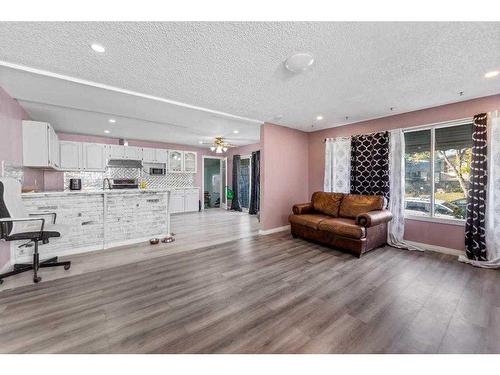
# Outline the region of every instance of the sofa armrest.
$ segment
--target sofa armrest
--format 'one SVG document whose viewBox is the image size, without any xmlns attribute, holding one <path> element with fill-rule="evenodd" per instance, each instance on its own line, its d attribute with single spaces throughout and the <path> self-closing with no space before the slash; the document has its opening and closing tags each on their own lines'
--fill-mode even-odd
<svg viewBox="0 0 500 375">
<path fill-rule="evenodd" d="M 313 203 L 304 203 L 302 204 L 298 204 L 294 205 L 292 209 L 293 213 L 297 215 L 304 214 L 312 213 L 314 210 L 312 204 Z"/>
<path fill-rule="evenodd" d="M 375 210 L 364 213 L 360 214 L 356 217 L 356 224 L 365 227 L 372 227 L 384 223 L 389 222 L 393 217 L 392 213 L 388 210 Z"/>
</svg>

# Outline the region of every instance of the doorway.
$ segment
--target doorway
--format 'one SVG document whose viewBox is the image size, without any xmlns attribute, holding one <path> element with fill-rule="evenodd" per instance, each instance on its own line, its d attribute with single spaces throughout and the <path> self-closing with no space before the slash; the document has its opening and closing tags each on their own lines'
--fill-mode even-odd
<svg viewBox="0 0 500 375">
<path fill-rule="evenodd" d="M 225 190 L 227 183 L 227 157 L 221 157 L 203 156 L 203 174 L 202 178 L 203 200 L 203 209 L 220 208 L 227 209 L 227 204 Z"/>
</svg>

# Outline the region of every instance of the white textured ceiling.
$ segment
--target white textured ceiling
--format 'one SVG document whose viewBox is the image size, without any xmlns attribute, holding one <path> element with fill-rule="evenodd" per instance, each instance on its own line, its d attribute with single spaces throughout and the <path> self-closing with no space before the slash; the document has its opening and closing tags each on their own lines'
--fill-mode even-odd
<svg viewBox="0 0 500 375">
<path fill-rule="evenodd" d="M 500 23 L 374 23 L 260 22 L 112 23 L 5 23 L 0 23 L 0 60 L 101 83 L 252 119 L 277 123 L 307 131 L 424 108 L 476 97 L 500 93 L 500 79 L 483 79 L 484 72 L 500 68 Z M 258 138 L 258 124 L 227 118 L 158 102 L 152 103 L 146 100 L 66 82 L 57 84 L 53 78 L 42 78 L 25 72 L 20 79 L 11 69 L 1 68 L 0 84 L 12 95 L 20 99 L 32 115 L 56 119 L 56 127 L 77 131 L 86 123 L 88 128 L 78 132 L 103 132 L 94 122 L 111 114 L 127 118 L 128 133 L 141 132 L 145 138 L 155 137 L 160 129 L 168 129 L 168 136 L 184 143 L 195 143 L 201 137 L 209 137 L 208 130 L 217 126 L 229 134 L 235 128 L 242 128 L 240 144 L 250 143 Z M 315 56 L 316 62 L 310 71 L 296 75 L 285 71 L 283 61 L 295 52 L 309 52 Z M 98 42 L 106 47 L 106 52 L 99 56 L 88 47 L 91 42 Z M 313 125 L 315 117 L 321 113 L 324 120 Z M 38 90 L 37 86 L 53 89 Z"/>
</svg>

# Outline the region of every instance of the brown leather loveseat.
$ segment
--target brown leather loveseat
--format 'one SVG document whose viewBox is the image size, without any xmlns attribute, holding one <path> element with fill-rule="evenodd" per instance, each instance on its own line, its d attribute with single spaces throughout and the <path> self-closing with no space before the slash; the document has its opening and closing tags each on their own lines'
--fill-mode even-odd
<svg viewBox="0 0 500 375">
<path fill-rule="evenodd" d="M 387 224 L 392 218 L 391 212 L 385 209 L 385 199 L 381 196 L 376 196 L 320 192 L 315 192 L 312 196 L 311 203 L 293 205 L 293 214 L 288 217 L 291 225 L 291 232 L 293 236 L 311 240 L 333 247 L 347 251 L 359 257 L 364 253 L 385 244 L 387 239 Z"/>
</svg>

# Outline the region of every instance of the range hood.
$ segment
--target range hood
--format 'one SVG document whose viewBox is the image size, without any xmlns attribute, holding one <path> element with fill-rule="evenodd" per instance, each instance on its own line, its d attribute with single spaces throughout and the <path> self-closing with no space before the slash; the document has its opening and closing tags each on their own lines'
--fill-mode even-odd
<svg viewBox="0 0 500 375">
<path fill-rule="evenodd" d="M 108 168 L 142 168 L 142 161 L 140 160 L 120 159 L 109 159 L 107 164 Z"/>
</svg>

